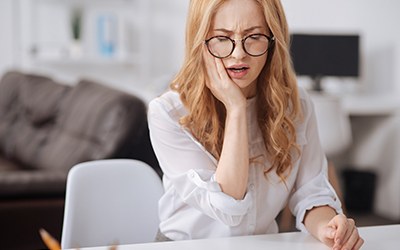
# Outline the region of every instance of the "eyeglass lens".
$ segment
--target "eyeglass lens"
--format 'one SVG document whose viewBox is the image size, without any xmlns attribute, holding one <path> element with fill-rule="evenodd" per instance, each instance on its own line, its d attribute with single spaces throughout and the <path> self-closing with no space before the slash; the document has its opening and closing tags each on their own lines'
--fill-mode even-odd
<svg viewBox="0 0 400 250">
<path fill-rule="evenodd" d="M 213 56 L 221 58 L 227 57 L 232 54 L 236 46 L 235 41 L 225 36 L 217 36 L 213 37 L 206 42 L 209 51 Z M 242 40 L 242 44 L 244 47 L 244 51 L 248 54 L 252 56 L 259 56 L 263 54 L 268 50 L 269 42 L 269 38 L 262 34 L 255 34 L 248 36 Z"/>
</svg>

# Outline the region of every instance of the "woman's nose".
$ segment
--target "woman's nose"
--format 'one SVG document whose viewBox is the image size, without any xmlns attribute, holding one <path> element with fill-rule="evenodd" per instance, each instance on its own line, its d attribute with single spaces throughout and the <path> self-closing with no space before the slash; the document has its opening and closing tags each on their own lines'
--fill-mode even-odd
<svg viewBox="0 0 400 250">
<path fill-rule="evenodd" d="M 244 49 L 243 46 L 243 45 L 240 41 L 240 40 L 236 42 L 234 49 L 231 55 L 231 57 L 235 58 L 236 59 L 240 59 L 244 58 L 247 54 Z"/>
</svg>

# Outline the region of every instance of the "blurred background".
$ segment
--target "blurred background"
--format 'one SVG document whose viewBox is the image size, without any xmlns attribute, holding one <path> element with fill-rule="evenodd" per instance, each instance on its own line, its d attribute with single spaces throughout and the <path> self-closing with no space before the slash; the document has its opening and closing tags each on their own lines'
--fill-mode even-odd
<svg viewBox="0 0 400 250">
<path fill-rule="evenodd" d="M 348 212 L 358 218 L 358 223 L 365 226 L 400 222 L 400 35 L 396 26 L 400 21 L 398 13 L 400 2 L 395 0 L 375 1 L 349 0 L 282 0 L 291 32 L 294 36 L 294 45 L 300 35 L 310 35 L 314 43 L 309 47 L 301 46 L 294 59 L 299 84 L 309 90 L 315 104 L 321 141 L 333 169 Z M 74 85 L 81 77 L 101 82 L 111 87 L 140 97 L 146 104 L 166 89 L 169 82 L 179 68 L 183 58 L 185 21 L 189 0 L 0 0 L 0 76 L 11 69 L 48 76 L 67 85 Z M 324 57 L 322 63 L 332 61 L 336 54 L 349 56 L 335 65 L 348 64 L 354 69 L 351 73 L 338 70 L 330 65 L 328 71 L 312 72 L 299 69 L 314 60 L 309 57 L 311 49 L 324 46 L 321 37 L 325 37 L 324 50 L 339 51 Z M 318 79 L 321 89 L 316 90 L 313 85 Z M 354 37 L 351 44 L 347 42 L 346 37 Z"/>
</svg>

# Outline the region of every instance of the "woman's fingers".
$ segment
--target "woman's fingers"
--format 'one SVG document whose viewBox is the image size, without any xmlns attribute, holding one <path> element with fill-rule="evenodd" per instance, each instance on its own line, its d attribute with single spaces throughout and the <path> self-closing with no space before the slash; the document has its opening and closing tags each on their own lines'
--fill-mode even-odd
<svg viewBox="0 0 400 250">
<path fill-rule="evenodd" d="M 342 243 L 346 234 L 347 230 L 347 217 L 342 214 L 338 214 L 340 215 L 336 215 L 328 224 L 328 225 L 334 228 L 336 228 L 336 234 L 334 240 L 334 247 L 340 246 Z"/>
<path fill-rule="evenodd" d="M 225 69 L 225 67 L 221 59 L 217 58 L 214 58 L 217 71 L 220 79 L 224 81 L 229 81 L 231 80 Z"/>
<path fill-rule="evenodd" d="M 354 250 L 358 250 L 361 249 L 362 244 L 363 246 L 364 240 L 360 237 L 359 237 L 354 247 L 353 248 Z"/>
<path fill-rule="evenodd" d="M 216 80 L 218 75 L 216 74 L 215 67 L 215 63 L 213 59 L 207 52 L 206 50 L 204 51 L 203 52 L 203 56 L 205 63 L 207 74 L 210 82 Z"/>
<path fill-rule="evenodd" d="M 211 78 L 210 80 L 218 81 L 218 82 L 223 85 L 232 82 L 228 74 L 227 73 L 224 65 L 222 59 L 212 56 L 207 53 L 207 55 L 205 55 L 207 62 L 208 68 L 207 66 L 207 71 L 211 74 Z"/>
<path fill-rule="evenodd" d="M 342 241 L 343 243 L 347 241 L 352 234 L 354 229 L 355 229 L 355 223 L 353 219 L 347 219 L 346 228 L 347 228 L 345 236 L 342 239 Z"/>
<path fill-rule="evenodd" d="M 321 238 L 320 239 L 323 243 L 330 247 L 332 247 L 334 245 L 334 241 L 336 230 L 333 228 L 329 226 L 326 226 L 324 230 Z"/>
<path fill-rule="evenodd" d="M 342 247 L 342 249 L 353 249 L 357 250 L 360 248 L 355 248 L 356 245 L 360 239 L 362 240 L 359 235 L 357 228 L 353 228 L 353 229 L 348 239 L 345 239 L 347 240 L 342 243 L 344 243 Z"/>
<path fill-rule="evenodd" d="M 343 215 L 336 215 L 327 225 L 335 229 L 336 229 L 334 239 L 334 243 L 333 248 L 334 250 L 345 249 L 353 249 L 358 250 L 363 245 L 364 241 L 360 236 L 356 227 L 353 219 L 349 219 Z"/>
</svg>

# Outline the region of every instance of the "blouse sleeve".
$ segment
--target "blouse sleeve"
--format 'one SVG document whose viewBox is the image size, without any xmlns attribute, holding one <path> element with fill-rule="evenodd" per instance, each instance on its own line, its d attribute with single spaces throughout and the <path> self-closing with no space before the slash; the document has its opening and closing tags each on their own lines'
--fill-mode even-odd
<svg viewBox="0 0 400 250">
<path fill-rule="evenodd" d="M 328 180 L 327 169 L 327 159 L 320 144 L 314 108 L 311 100 L 305 92 L 302 92 L 302 102 L 304 118 L 304 123 L 300 126 L 299 135 L 304 137 L 306 142 L 302 148 L 302 152 L 300 157 L 299 168 L 295 185 L 294 191 L 291 196 L 289 202 L 289 206 L 292 212 L 296 217 L 296 227 L 302 231 L 307 231 L 303 222 L 306 211 L 319 206 L 327 205 L 335 209 L 337 213 L 342 213 L 341 204 L 333 188 Z"/>
<path fill-rule="evenodd" d="M 148 115 L 150 135 L 153 147 L 162 170 L 169 183 L 173 186 L 174 190 L 183 202 L 201 211 L 211 217 L 227 225 L 232 226 L 238 225 L 248 210 L 252 202 L 252 195 L 248 192 L 242 200 L 237 200 L 221 191 L 219 184 L 215 180 L 215 172 L 217 163 L 214 157 L 208 152 L 204 148 L 192 135 L 179 124 L 179 110 L 164 99 L 159 98 L 152 101 L 149 105 Z"/>
</svg>

